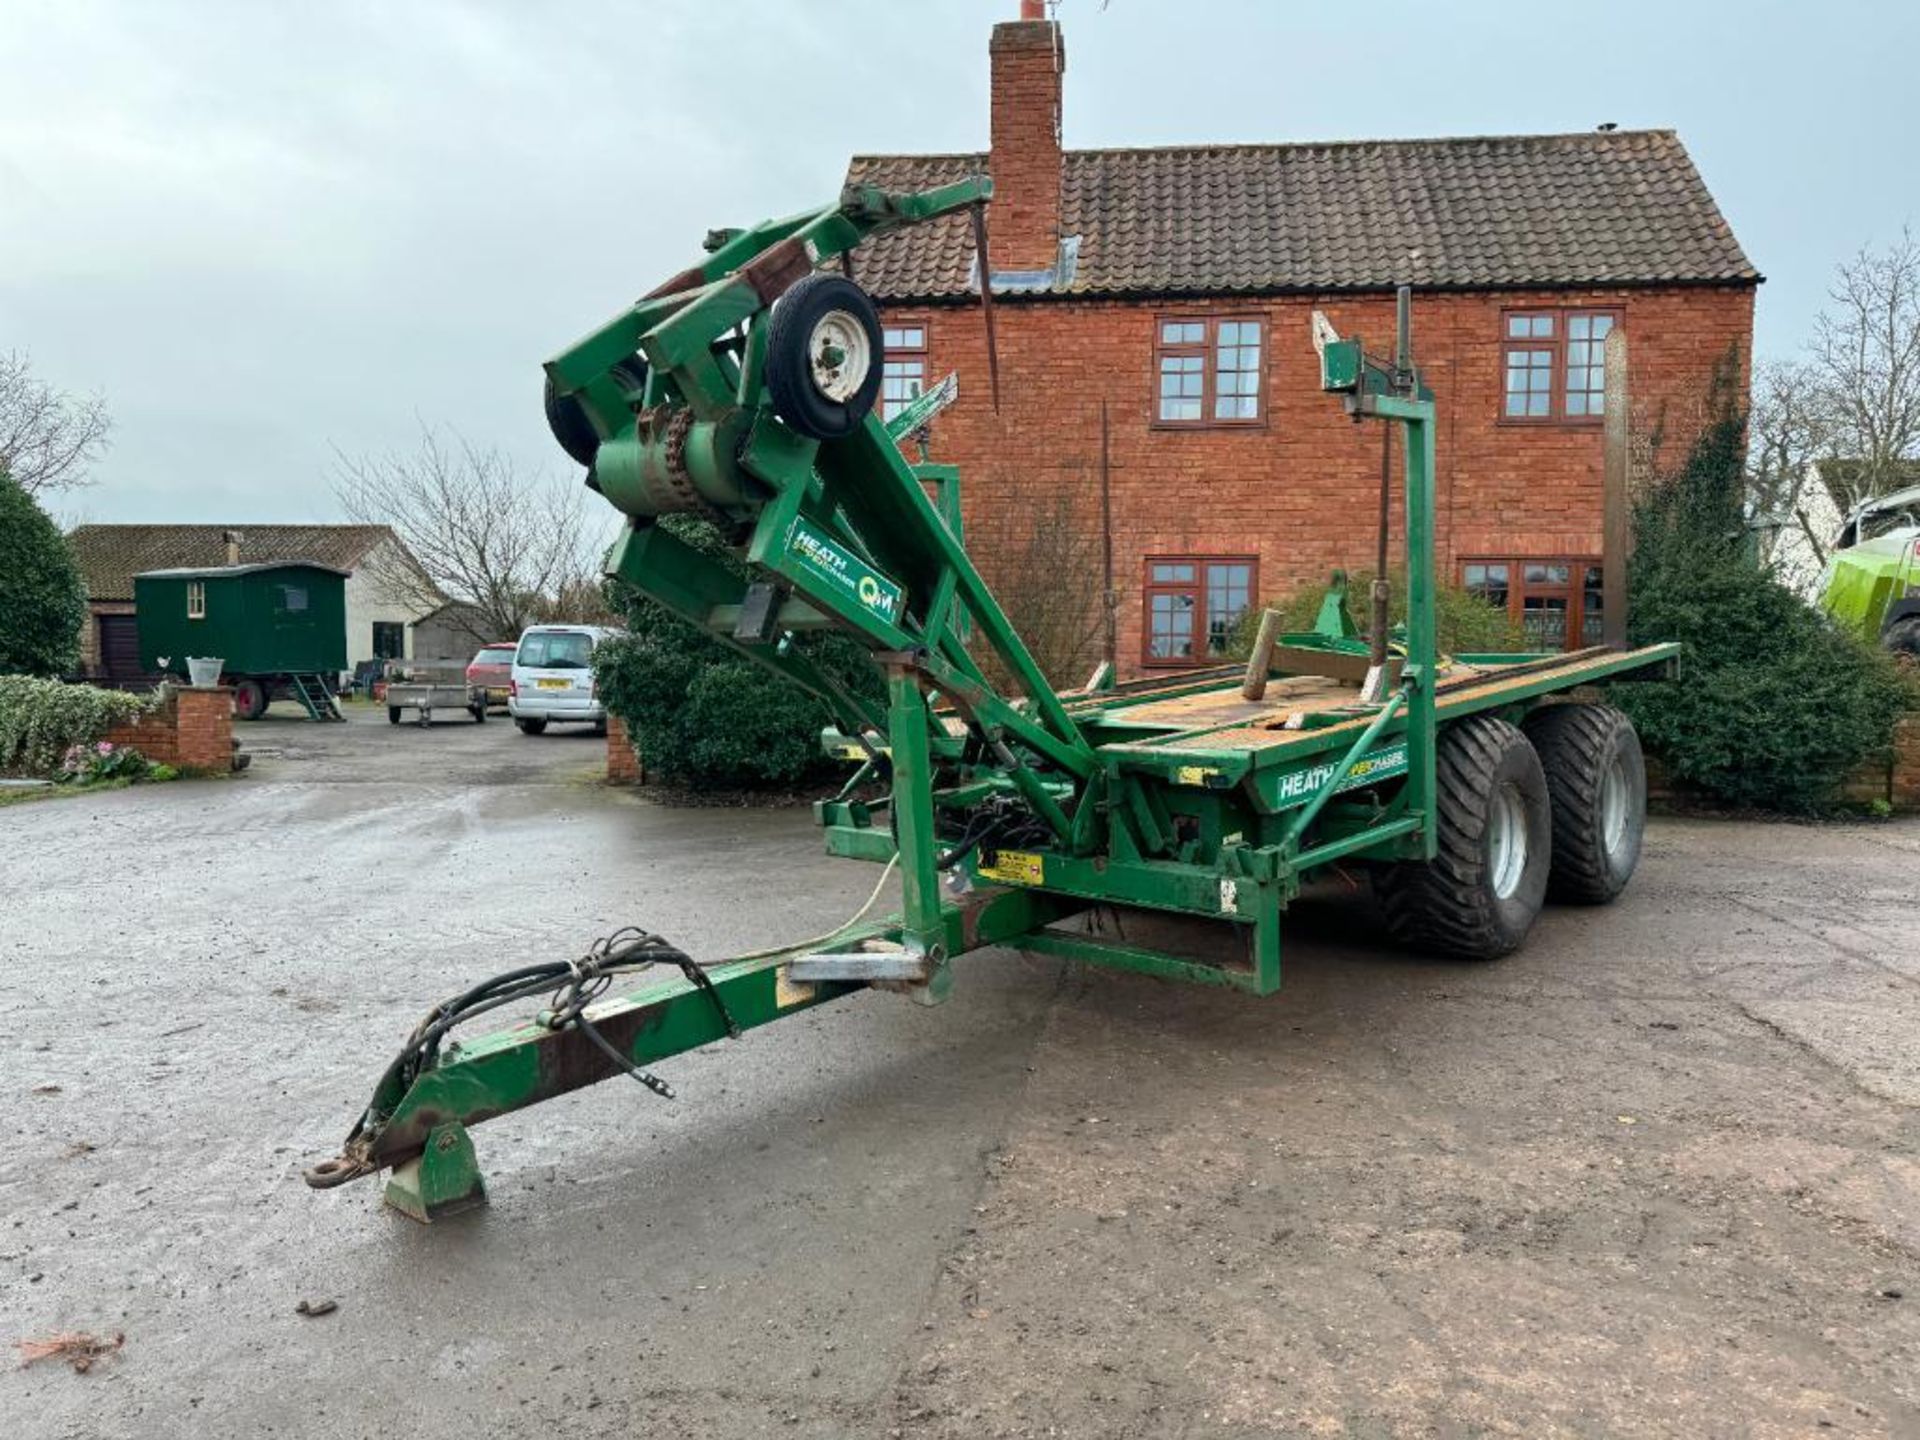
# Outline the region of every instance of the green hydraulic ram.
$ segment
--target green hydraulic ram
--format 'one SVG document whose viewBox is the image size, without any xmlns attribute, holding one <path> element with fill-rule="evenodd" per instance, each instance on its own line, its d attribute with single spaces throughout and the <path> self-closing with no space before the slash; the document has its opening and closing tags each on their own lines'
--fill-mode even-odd
<svg viewBox="0 0 1920 1440">
<path fill-rule="evenodd" d="M 1080 692 L 1057 692 L 1035 662 L 961 543 L 953 468 L 909 462 L 900 448 L 934 401 L 884 424 L 876 413 L 884 339 L 875 305 L 837 262 L 869 236 L 970 210 L 979 247 L 991 182 L 979 177 L 915 195 L 852 186 L 829 208 L 709 236 L 708 255 L 546 363 L 546 412 L 556 438 L 630 524 L 608 556 L 608 573 L 817 698 L 835 718 L 828 747 L 863 762 L 837 798 L 815 807 L 831 853 L 898 866 L 900 913 L 791 950 L 702 963 L 642 931 L 613 937 L 579 960 L 523 967 L 434 1008 L 378 1084 L 340 1156 L 306 1172 L 321 1187 L 390 1168 L 388 1202 L 423 1221 L 485 1198 L 469 1126 L 622 1072 L 671 1095 L 647 1065 L 827 1001 L 878 986 L 933 1004 L 948 994 L 955 957 L 993 944 L 1264 995 L 1280 987 L 1282 915 L 1310 876 L 1345 861 L 1373 872 L 1395 933 L 1436 950 L 1486 958 L 1517 946 L 1552 881 L 1573 899 L 1611 899 L 1637 858 L 1645 779 L 1630 726 L 1601 705 L 1535 706 L 1581 685 L 1668 672 L 1677 646 L 1547 655 L 1441 656 L 1435 643 L 1434 404 L 1413 363 L 1404 292 L 1395 358 L 1379 362 L 1314 316 L 1323 383 L 1355 422 L 1384 421 L 1402 436 L 1408 612 L 1388 669 L 1372 675 L 1338 577 L 1314 632 L 1279 636 L 1246 673 L 1220 668 L 1115 686 L 1106 667 Z M 1247 942 L 1224 957 L 1107 937 L 1092 921 L 1110 910 L 1205 918 L 1237 928 Z M 811 637 L 829 629 L 862 638 L 886 678 L 884 705 L 849 692 L 812 660 Z M 449 1034 L 461 1020 L 539 993 L 553 997 L 533 1020 L 462 1044 Z M 671 514 L 703 518 L 744 566 L 726 564 L 657 522 Z M 1547 786 L 1579 802 L 1555 807 L 1550 819 Z"/>
</svg>

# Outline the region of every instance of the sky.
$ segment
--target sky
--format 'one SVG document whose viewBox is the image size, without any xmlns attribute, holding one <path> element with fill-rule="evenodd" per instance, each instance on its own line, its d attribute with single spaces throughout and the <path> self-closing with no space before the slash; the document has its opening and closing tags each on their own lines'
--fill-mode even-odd
<svg viewBox="0 0 1920 1440">
<path fill-rule="evenodd" d="M 93 486 L 55 502 L 62 521 L 298 522 L 342 519 L 329 482 L 337 456 L 409 449 L 427 423 L 503 448 L 530 474 L 569 470 L 541 419 L 539 362 L 696 257 L 704 232 L 831 201 L 851 153 L 984 149 L 988 122 L 988 33 L 1017 0 L 388 0 L 0 0 L 0 351 L 26 350 L 39 377 L 67 391 L 104 393 L 116 425 Z M 1762 273 L 1755 348 L 1762 357 L 1793 354 L 1822 304 L 1834 264 L 1865 246 L 1885 246 L 1920 210 L 1912 55 L 1920 49 L 1920 7 L 1900 0 L 1558 3 L 1212 0 L 1062 0 L 1068 147 L 1576 131 L 1602 123 L 1675 128 Z"/>
</svg>

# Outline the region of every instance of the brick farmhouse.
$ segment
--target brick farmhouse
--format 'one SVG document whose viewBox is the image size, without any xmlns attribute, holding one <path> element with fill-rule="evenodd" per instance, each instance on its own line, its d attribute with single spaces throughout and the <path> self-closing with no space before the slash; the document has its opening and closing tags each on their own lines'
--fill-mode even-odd
<svg viewBox="0 0 1920 1440">
<path fill-rule="evenodd" d="M 1309 317 L 1316 308 L 1378 352 L 1391 349 L 1394 286 L 1415 287 L 1415 353 L 1440 405 L 1437 536 L 1443 571 L 1508 608 L 1544 647 L 1598 639 L 1602 501 L 1602 338 L 1613 325 L 1627 332 L 1634 426 L 1683 446 L 1717 366 L 1730 356 L 1744 388 L 1757 274 L 1674 133 L 1657 129 L 1514 137 L 1063 151 L 1059 135 L 1066 42 L 1057 23 L 1032 18 L 996 25 L 991 37 L 991 147 L 988 153 L 855 157 L 849 179 L 916 189 L 986 171 L 995 183 L 989 240 L 1001 402 L 994 413 L 970 225 L 963 215 L 874 240 L 856 251 L 849 268 L 882 306 L 887 343 L 886 408 L 955 371 L 961 398 L 931 426 L 930 458 L 960 465 L 967 541 L 997 589 L 1100 585 L 1110 542 L 1116 659 L 1122 675 L 1205 662 L 1247 606 L 1323 582 L 1332 568 L 1370 569 L 1381 460 L 1378 430 L 1353 426 L 1320 390 Z"/>
</svg>

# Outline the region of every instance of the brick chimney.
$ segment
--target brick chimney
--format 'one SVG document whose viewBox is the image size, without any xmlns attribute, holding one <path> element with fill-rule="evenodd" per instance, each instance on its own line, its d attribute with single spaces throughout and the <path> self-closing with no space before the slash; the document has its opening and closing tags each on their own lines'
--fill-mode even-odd
<svg viewBox="0 0 1920 1440">
<path fill-rule="evenodd" d="M 225 563 L 229 566 L 234 566 L 240 564 L 240 545 L 244 538 L 243 534 L 236 530 L 228 530 L 223 533 L 223 538 L 225 549 Z"/>
<path fill-rule="evenodd" d="M 1057 262 L 1061 223 L 1062 153 L 1060 138 L 1062 81 L 1065 64 L 1064 43 L 1057 23 L 1046 20 L 1043 0 L 1022 0 L 1020 21 L 996 24 L 991 36 L 991 147 L 988 167 L 996 192 L 989 209 L 989 244 L 994 272 L 1047 269 Z"/>
</svg>

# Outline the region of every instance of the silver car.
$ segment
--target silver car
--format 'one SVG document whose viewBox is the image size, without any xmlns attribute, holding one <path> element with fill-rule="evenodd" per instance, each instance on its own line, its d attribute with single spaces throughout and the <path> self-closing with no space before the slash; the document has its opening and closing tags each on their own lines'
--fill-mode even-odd
<svg viewBox="0 0 1920 1440">
<path fill-rule="evenodd" d="M 610 628 L 581 625 L 536 625 L 525 630 L 519 640 L 511 670 L 508 705 L 510 715 L 524 734 L 539 735 L 553 722 L 592 724 L 600 734 L 606 730 L 606 712 L 597 695 L 592 667 L 592 653 L 599 643 L 620 633 Z"/>
</svg>

